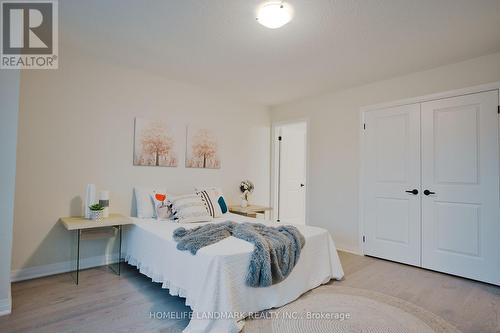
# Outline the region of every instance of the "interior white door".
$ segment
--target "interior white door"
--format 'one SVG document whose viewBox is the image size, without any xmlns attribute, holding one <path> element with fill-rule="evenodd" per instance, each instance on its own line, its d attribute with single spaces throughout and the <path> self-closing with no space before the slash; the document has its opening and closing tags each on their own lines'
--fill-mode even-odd
<svg viewBox="0 0 500 333">
<path fill-rule="evenodd" d="M 422 263 L 423 267 L 496 284 L 500 284 L 500 234 L 499 195 L 499 145 L 497 104 L 498 106 L 498 91 L 486 92 L 422 103 L 422 189 L 428 191 L 422 197 L 422 233 L 423 237 L 422 252 Z"/>
<path fill-rule="evenodd" d="M 279 179 L 280 183 L 279 198 L 279 219 L 284 222 L 296 224 L 305 224 L 305 204 L 306 198 L 305 194 L 306 164 L 306 150 L 307 128 L 306 123 L 300 123 L 283 125 L 280 129 L 281 142 L 280 145 L 280 164 Z"/>
<path fill-rule="evenodd" d="M 365 154 L 364 181 L 365 185 L 364 202 L 364 250 L 365 254 L 414 265 L 421 265 L 421 220 L 420 193 L 420 104 L 414 104 L 367 112 L 365 116 L 366 129 L 364 130 Z"/>
</svg>

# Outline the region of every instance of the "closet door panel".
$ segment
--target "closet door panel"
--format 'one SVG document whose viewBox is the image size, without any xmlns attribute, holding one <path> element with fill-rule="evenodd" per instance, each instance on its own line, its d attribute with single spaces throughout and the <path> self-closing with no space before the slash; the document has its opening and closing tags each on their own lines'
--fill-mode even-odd
<svg viewBox="0 0 500 333">
<path fill-rule="evenodd" d="M 365 115 L 365 170 L 364 174 L 365 188 L 364 226 L 365 238 L 364 250 L 365 254 L 414 265 L 420 265 L 420 195 L 406 192 L 414 190 L 420 192 L 420 105 L 416 104 L 368 112 Z"/>
<path fill-rule="evenodd" d="M 426 268 L 497 284 L 500 284 L 500 245 L 499 184 L 499 145 L 497 104 L 498 106 L 498 90 L 422 103 L 422 190 L 432 192 L 422 196 L 422 265 Z"/>
</svg>

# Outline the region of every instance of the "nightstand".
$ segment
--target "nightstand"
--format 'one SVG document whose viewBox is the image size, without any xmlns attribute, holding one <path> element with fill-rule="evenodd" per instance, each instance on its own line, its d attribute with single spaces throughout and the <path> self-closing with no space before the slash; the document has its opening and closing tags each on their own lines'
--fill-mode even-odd
<svg viewBox="0 0 500 333">
<path fill-rule="evenodd" d="M 263 214 L 265 215 L 267 211 L 271 211 L 273 209 L 270 207 L 255 205 L 248 205 L 247 207 L 243 207 L 235 205 L 236 206 L 230 206 L 229 208 L 229 212 L 244 216 L 256 218 L 258 213 L 259 214 Z"/>
<path fill-rule="evenodd" d="M 80 260 L 80 248 L 82 237 L 82 235 L 87 234 L 91 236 L 93 231 L 98 231 L 98 228 L 112 227 L 116 232 L 119 238 L 118 241 L 119 245 L 117 267 L 115 270 L 110 263 L 109 267 L 118 275 L 120 275 L 121 249 L 122 241 L 122 226 L 130 224 L 134 222 L 129 218 L 119 214 L 110 214 L 108 218 L 104 218 L 100 221 L 90 220 L 83 217 L 63 217 L 59 219 L 66 229 L 74 234 L 76 241 L 76 246 L 71 249 L 75 250 L 74 257 L 75 268 L 73 272 L 75 275 L 73 276 L 77 285 L 79 282 Z"/>
</svg>

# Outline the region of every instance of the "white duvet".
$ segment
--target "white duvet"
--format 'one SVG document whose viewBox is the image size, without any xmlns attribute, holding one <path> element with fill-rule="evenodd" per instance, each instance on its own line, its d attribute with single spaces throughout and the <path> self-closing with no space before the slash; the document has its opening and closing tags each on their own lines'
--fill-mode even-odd
<svg viewBox="0 0 500 333">
<path fill-rule="evenodd" d="M 290 275 L 283 281 L 270 287 L 260 288 L 253 288 L 245 285 L 245 277 L 254 245 L 232 236 L 212 245 L 200 249 L 196 255 L 176 249 L 176 243 L 172 237 L 172 231 L 181 226 L 192 229 L 201 223 L 181 224 L 168 221 L 157 221 L 153 219 L 142 219 L 134 218 L 134 224 L 127 229 L 124 235 L 124 257 L 128 263 L 138 267 L 140 272 L 151 278 L 154 282 L 161 282 L 163 288 L 168 288 L 171 295 L 186 297 L 186 303 L 193 311 L 192 318 L 184 333 L 229 332 L 239 332 L 243 326 L 242 313 L 252 313 L 284 305 L 294 300 L 307 291 L 327 282 L 331 279 L 342 279 L 343 271 L 332 238 L 325 229 L 302 225 L 295 225 L 306 238 L 306 243 L 301 253 L 300 259 Z M 274 222 L 255 219 L 228 213 L 210 223 L 230 220 L 236 222 L 254 222 L 277 226 Z"/>
</svg>

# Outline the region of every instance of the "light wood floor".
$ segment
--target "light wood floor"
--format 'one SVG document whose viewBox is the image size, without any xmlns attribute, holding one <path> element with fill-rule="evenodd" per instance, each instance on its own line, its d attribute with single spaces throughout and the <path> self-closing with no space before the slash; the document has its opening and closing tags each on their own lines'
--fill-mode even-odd
<svg viewBox="0 0 500 333">
<path fill-rule="evenodd" d="M 80 332 L 180 332 L 187 324 L 188 320 L 160 320 L 150 318 L 150 312 L 179 312 L 189 311 L 182 298 L 170 296 L 168 292 L 130 266 L 124 265 L 122 276 L 118 277 L 104 267 L 82 271 L 80 286 L 75 286 L 69 274 L 64 274 L 16 283 L 12 285 L 13 311 L 11 315 L 0 317 L 0 333 L 20 332 Z M 500 288 L 494 286 L 378 259 L 340 252 L 341 260 L 346 274 L 343 281 L 333 281 L 328 285 L 339 285 L 372 290 L 403 299 L 420 306 L 440 316 L 464 332 L 478 333 L 485 332 L 500 332 Z"/>
</svg>

